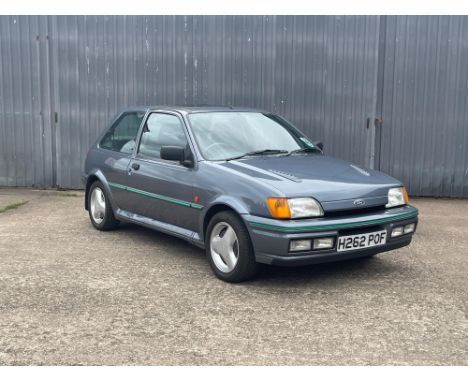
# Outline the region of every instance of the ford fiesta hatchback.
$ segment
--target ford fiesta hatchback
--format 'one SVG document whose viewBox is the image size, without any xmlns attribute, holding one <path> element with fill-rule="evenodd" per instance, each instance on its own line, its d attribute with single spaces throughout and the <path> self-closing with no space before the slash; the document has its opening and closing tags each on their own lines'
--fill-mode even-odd
<svg viewBox="0 0 468 382">
<path fill-rule="evenodd" d="M 131 222 L 182 238 L 205 250 L 213 272 L 223 281 L 238 282 L 255 276 L 259 263 L 292 266 L 371 256 L 408 245 L 416 229 L 418 210 L 408 204 L 408 196 L 401 182 L 384 174 L 324 155 L 321 143 L 314 143 L 281 116 L 262 111 L 236 108 L 142 107 L 125 110 L 112 122 L 90 149 L 86 159 L 83 180 L 86 187 L 85 207 L 95 228 L 105 231 L 116 228 L 120 221 Z"/>
</svg>

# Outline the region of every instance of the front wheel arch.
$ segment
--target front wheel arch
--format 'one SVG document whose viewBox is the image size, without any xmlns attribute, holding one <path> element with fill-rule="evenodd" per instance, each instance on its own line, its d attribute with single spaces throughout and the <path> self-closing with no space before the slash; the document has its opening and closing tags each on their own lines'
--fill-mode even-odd
<svg viewBox="0 0 468 382">
<path fill-rule="evenodd" d="M 239 216 L 238 217 L 242 219 L 240 215 L 235 209 L 230 206 L 226 204 L 223 204 L 219 203 L 221 204 L 216 204 L 210 207 L 207 211 L 204 216 L 203 223 L 203 238 L 205 243 L 206 243 L 206 239 L 207 229 L 210 222 L 213 217 L 218 213 L 224 211 L 229 211 L 234 213 Z"/>
<path fill-rule="evenodd" d="M 227 210 L 223 210 L 215 214 L 211 219 L 208 225 L 206 237 L 205 252 L 211 268 L 216 276 L 223 281 L 232 282 L 241 282 L 250 279 L 256 275 L 259 269 L 259 265 L 256 261 L 250 234 L 241 216 L 230 208 Z M 233 269 L 223 270 L 219 265 L 215 259 L 211 245 L 212 236 L 208 236 L 208 232 L 210 235 L 219 223 L 223 223 L 234 230 L 238 241 L 237 248 L 237 258 L 236 263 Z M 223 251 L 221 251 L 221 258 L 227 258 L 222 255 Z M 224 263 L 229 264 L 228 261 Z"/>
</svg>

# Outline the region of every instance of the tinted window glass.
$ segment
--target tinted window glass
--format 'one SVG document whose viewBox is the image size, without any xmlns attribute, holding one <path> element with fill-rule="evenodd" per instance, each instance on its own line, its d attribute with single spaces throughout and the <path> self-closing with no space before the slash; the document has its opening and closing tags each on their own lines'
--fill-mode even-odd
<svg viewBox="0 0 468 382">
<path fill-rule="evenodd" d="M 187 147 L 187 142 L 183 127 L 178 117 L 168 114 L 153 113 L 148 118 L 143 130 L 138 153 L 142 156 L 153 158 L 160 158 L 160 150 L 162 146 L 176 146 Z"/>
<path fill-rule="evenodd" d="M 135 145 L 136 137 L 144 114 L 140 113 L 128 113 L 119 119 L 109 130 L 102 139 L 100 143 L 100 147 L 103 148 L 124 153 L 131 154 Z"/>
</svg>

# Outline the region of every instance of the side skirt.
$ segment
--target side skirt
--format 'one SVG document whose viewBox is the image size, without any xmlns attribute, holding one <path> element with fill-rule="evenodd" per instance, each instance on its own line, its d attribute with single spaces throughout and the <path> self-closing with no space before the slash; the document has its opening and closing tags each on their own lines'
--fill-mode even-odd
<svg viewBox="0 0 468 382">
<path fill-rule="evenodd" d="M 118 208 L 114 213 L 116 218 L 119 220 L 128 222 L 143 226 L 151 229 L 183 239 L 200 248 L 204 249 L 204 242 L 200 239 L 200 235 L 196 232 L 170 224 L 166 223 L 160 221 L 127 211 Z"/>
</svg>

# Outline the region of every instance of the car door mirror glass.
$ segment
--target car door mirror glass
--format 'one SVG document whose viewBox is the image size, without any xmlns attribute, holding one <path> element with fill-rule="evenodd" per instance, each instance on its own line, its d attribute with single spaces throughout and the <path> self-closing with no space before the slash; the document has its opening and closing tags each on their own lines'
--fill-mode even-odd
<svg viewBox="0 0 468 382">
<path fill-rule="evenodd" d="M 160 155 L 161 159 L 173 161 L 176 161 L 183 162 L 185 158 L 184 155 L 184 148 L 179 146 L 162 146 L 160 150 Z"/>
</svg>

